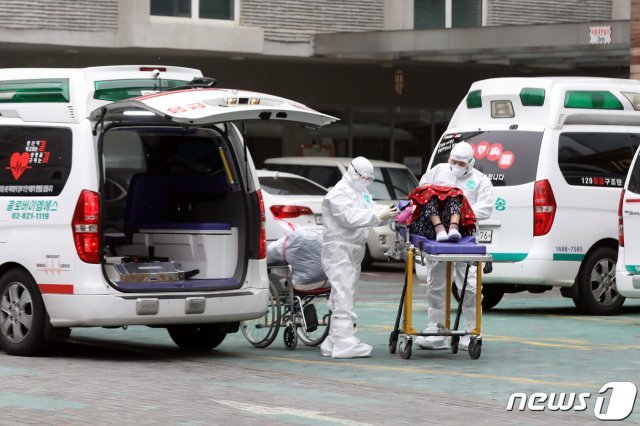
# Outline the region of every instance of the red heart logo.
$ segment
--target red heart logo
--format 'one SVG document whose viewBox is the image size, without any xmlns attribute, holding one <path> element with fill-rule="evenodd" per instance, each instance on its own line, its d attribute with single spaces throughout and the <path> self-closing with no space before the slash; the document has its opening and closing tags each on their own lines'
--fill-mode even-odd
<svg viewBox="0 0 640 426">
<path fill-rule="evenodd" d="M 10 166 L 6 168 L 11 170 L 13 176 L 16 181 L 20 178 L 26 169 L 30 169 L 29 162 L 29 152 L 24 152 L 22 153 L 14 152 L 10 158 Z"/>
</svg>

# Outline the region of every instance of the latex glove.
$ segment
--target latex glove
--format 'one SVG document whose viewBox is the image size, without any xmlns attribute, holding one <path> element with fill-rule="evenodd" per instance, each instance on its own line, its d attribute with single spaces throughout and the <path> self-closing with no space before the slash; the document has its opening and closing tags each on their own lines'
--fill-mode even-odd
<svg viewBox="0 0 640 426">
<path fill-rule="evenodd" d="M 386 207 L 377 213 L 378 218 L 382 221 L 384 221 L 395 218 L 399 213 L 396 206 L 388 206 L 390 207 Z"/>
</svg>

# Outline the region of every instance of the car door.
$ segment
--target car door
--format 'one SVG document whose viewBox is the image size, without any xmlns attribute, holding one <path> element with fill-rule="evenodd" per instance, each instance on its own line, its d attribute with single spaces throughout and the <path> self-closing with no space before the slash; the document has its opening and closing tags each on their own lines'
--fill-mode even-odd
<svg viewBox="0 0 640 426">
<path fill-rule="evenodd" d="M 640 160 L 637 159 L 640 154 L 640 149 L 635 153 L 633 162 L 628 175 L 624 192 L 621 197 L 620 203 L 620 210 L 622 223 L 624 251 L 624 268 L 629 273 L 633 275 L 640 275 L 640 238 L 637 237 L 640 235 Z"/>
<path fill-rule="evenodd" d="M 319 127 L 338 120 L 337 118 L 318 112 L 294 101 L 262 93 L 224 89 L 186 89 L 159 93 L 130 99 L 106 105 L 93 111 L 91 115 L 92 122 L 101 119 L 107 121 L 126 120 L 127 116 L 146 111 L 171 120 L 176 123 L 186 125 L 205 125 L 233 121 L 256 120 L 268 120 L 297 122 L 314 127 Z"/>
</svg>

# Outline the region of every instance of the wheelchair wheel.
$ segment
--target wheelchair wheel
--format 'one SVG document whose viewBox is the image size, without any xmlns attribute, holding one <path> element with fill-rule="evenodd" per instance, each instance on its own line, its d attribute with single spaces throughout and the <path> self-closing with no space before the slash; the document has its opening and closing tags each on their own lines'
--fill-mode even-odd
<svg viewBox="0 0 640 426">
<path fill-rule="evenodd" d="M 281 303 L 276 289 L 274 285 L 270 283 L 270 289 L 269 300 L 265 314 L 257 319 L 242 321 L 240 327 L 243 334 L 248 341 L 254 346 L 258 348 L 263 348 L 267 347 L 273 342 L 277 335 L 281 321 Z"/>
<path fill-rule="evenodd" d="M 302 322 L 297 329 L 298 336 L 303 343 L 308 346 L 316 346 L 322 343 L 328 335 L 330 326 L 330 316 L 331 314 L 327 306 L 329 295 L 329 293 L 312 296 L 307 296 L 303 298 L 304 312 L 311 309 L 307 307 L 312 305 L 315 310 L 315 315 L 317 319 L 317 325 L 311 324 L 307 320 L 307 325 L 312 327 L 306 328 Z"/>
</svg>

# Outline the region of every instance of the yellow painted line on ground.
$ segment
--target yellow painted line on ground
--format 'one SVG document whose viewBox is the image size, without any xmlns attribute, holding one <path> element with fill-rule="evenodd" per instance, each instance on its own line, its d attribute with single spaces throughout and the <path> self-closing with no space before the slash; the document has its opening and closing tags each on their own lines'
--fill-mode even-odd
<svg viewBox="0 0 640 426">
<path fill-rule="evenodd" d="M 260 356 L 249 356 L 249 358 L 255 358 L 299 364 L 336 366 L 341 367 L 347 366 L 358 369 L 380 371 L 395 372 L 411 374 L 429 374 L 443 376 L 451 376 L 475 379 L 479 379 L 499 381 L 511 383 L 543 385 L 549 385 L 584 389 L 587 388 L 596 388 L 601 385 L 590 383 L 584 383 L 553 381 L 535 379 L 523 377 L 506 376 L 478 373 L 467 373 L 454 370 L 445 370 L 441 369 L 435 370 L 413 367 L 397 367 L 380 365 L 364 364 L 359 364 L 342 360 L 334 360 L 328 361 L 295 359 L 288 357 Z"/>
<path fill-rule="evenodd" d="M 524 338 L 520 336 L 492 335 L 483 334 L 483 339 L 491 341 L 495 341 L 515 343 L 534 346 L 572 349 L 586 351 L 591 351 L 595 349 L 612 350 L 640 350 L 640 345 L 616 344 L 608 344 L 596 343 L 586 340 L 575 340 L 559 338 Z M 366 325 L 362 326 L 358 325 L 359 329 L 375 332 L 389 332 L 393 330 L 393 326 L 383 325 Z"/>
<path fill-rule="evenodd" d="M 624 324 L 631 325 L 635 326 L 640 325 L 640 320 L 629 318 L 604 318 L 599 317 L 579 316 L 559 315 L 551 314 L 547 314 L 543 316 L 549 317 L 578 320 L 583 321 L 602 322 L 607 323 Z"/>
</svg>

